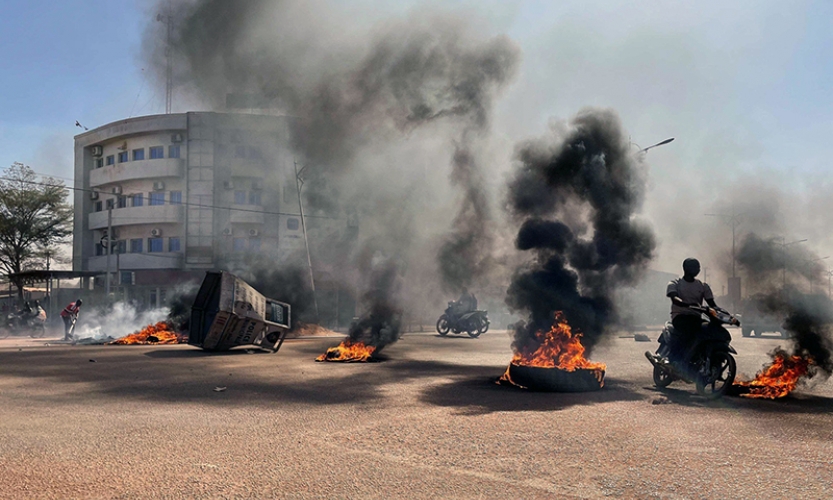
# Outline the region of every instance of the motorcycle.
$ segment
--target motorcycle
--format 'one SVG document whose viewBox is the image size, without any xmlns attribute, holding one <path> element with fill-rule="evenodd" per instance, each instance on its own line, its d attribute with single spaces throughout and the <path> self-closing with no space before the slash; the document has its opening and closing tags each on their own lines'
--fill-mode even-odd
<svg viewBox="0 0 833 500">
<path fill-rule="evenodd" d="M 456 334 L 466 332 L 471 338 L 477 338 L 488 330 L 490 323 L 487 316 L 487 311 L 483 310 L 477 310 L 464 313 L 461 315 L 456 313 L 456 303 L 452 301 L 448 303 L 448 307 L 445 311 L 439 318 L 436 325 L 437 332 L 442 336 L 446 336 L 450 331 Z"/>
<path fill-rule="evenodd" d="M 687 349 L 687 354 L 681 362 L 673 363 L 669 361 L 671 339 L 674 334 L 674 328 L 671 322 L 667 322 L 658 340 L 659 346 L 655 355 L 645 351 L 646 356 L 653 366 L 653 379 L 656 386 L 661 389 L 666 387 L 677 380 L 695 384 L 697 393 L 709 399 L 721 398 L 733 384 L 736 374 L 736 361 L 732 355 L 738 352 L 730 345 L 731 336 L 723 325 L 739 326 L 740 322 L 737 318 L 723 309 L 698 306 L 688 306 L 708 319 L 708 326 L 703 328 L 700 334 Z"/>
<path fill-rule="evenodd" d="M 10 333 L 24 331 L 28 331 L 31 338 L 40 338 L 46 335 L 46 313 L 41 309 L 38 314 L 32 314 L 31 312 L 23 311 L 9 313 L 6 318 L 6 330 Z"/>
</svg>

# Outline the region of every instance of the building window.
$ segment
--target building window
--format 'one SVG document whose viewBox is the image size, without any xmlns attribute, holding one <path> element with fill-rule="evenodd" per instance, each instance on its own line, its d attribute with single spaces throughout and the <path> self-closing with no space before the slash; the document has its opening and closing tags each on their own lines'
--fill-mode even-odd
<svg viewBox="0 0 833 500">
<path fill-rule="evenodd" d="M 169 146 L 169 152 L 168 157 L 171 158 L 180 158 L 180 146 L 178 145 L 173 145 Z"/>
<path fill-rule="evenodd" d="M 114 203 L 114 199 L 111 198 L 111 199 L 106 200 L 106 207 L 108 210 L 114 208 L 115 204 Z"/>
<path fill-rule="evenodd" d="M 242 238 L 233 238 L 233 251 L 236 252 L 241 252 L 245 251 L 246 247 L 246 239 Z"/>
<path fill-rule="evenodd" d="M 114 155 L 110 155 L 106 157 L 106 165 L 110 166 L 115 164 L 115 159 Z"/>
<path fill-rule="evenodd" d="M 129 157 L 128 152 L 124 151 L 118 153 L 118 162 L 121 163 L 127 162 Z"/>
<path fill-rule="evenodd" d="M 145 153 L 143 148 L 141 149 L 135 149 L 132 151 L 133 155 L 133 161 L 137 161 L 144 160 L 145 156 Z"/>
<path fill-rule="evenodd" d="M 126 240 L 118 240 L 116 243 L 116 252 L 114 253 L 122 254 L 126 254 L 127 242 Z"/>
<path fill-rule="evenodd" d="M 117 205 L 118 208 L 126 208 L 127 204 L 127 197 L 123 196 L 119 196 L 118 198 Z"/>
<path fill-rule="evenodd" d="M 249 249 L 254 252 L 259 252 L 261 247 L 261 240 L 258 236 L 253 238 L 249 238 Z"/>
<path fill-rule="evenodd" d="M 95 212 L 101 212 L 103 209 L 103 205 L 102 201 L 97 201 L 95 204 Z"/>
<path fill-rule="evenodd" d="M 169 252 L 179 252 L 180 250 L 180 239 L 177 237 L 172 237 L 170 238 L 169 239 Z"/>
<path fill-rule="evenodd" d="M 246 156 L 246 147 L 241 145 L 239 145 L 235 147 L 235 158 L 245 158 Z"/>
<path fill-rule="evenodd" d="M 287 219 L 287 229 L 292 230 L 297 230 L 299 227 L 299 220 L 296 218 L 291 218 Z"/>
<path fill-rule="evenodd" d="M 96 158 L 94 161 L 94 168 L 96 169 L 101 168 L 104 166 L 102 158 Z"/>
<path fill-rule="evenodd" d="M 249 204 L 252 205 L 261 205 L 261 192 L 259 191 L 250 191 L 249 194 Z"/>
<path fill-rule="evenodd" d="M 160 205 L 164 205 L 164 192 L 150 192 L 149 195 L 149 205 L 153 206 Z"/>
<path fill-rule="evenodd" d="M 244 191 L 235 191 L 234 196 L 234 204 L 238 205 L 242 205 L 246 204 L 246 192 Z"/>
<path fill-rule="evenodd" d="M 163 238 L 148 238 L 148 252 L 163 252 Z"/>
<path fill-rule="evenodd" d="M 182 203 L 182 195 L 181 191 L 171 191 L 170 194 L 170 204 L 175 205 L 173 204 L 178 205 Z"/>
<path fill-rule="evenodd" d="M 121 271 L 120 274 L 120 284 L 123 285 L 132 285 L 133 283 L 133 272 L 129 271 Z"/>
<path fill-rule="evenodd" d="M 160 159 L 164 158 L 164 147 L 162 146 L 157 146 L 153 147 L 150 147 L 149 153 L 150 159 Z"/>
<path fill-rule="evenodd" d="M 131 239 L 130 242 L 130 253 L 142 253 L 143 251 L 143 239 Z"/>
<path fill-rule="evenodd" d="M 143 194 L 134 194 L 132 197 L 132 206 L 134 207 L 138 207 L 143 206 L 143 202 L 144 198 Z"/>
<path fill-rule="evenodd" d="M 96 256 L 101 256 L 105 255 L 105 246 L 99 243 L 95 245 L 95 252 Z"/>
</svg>

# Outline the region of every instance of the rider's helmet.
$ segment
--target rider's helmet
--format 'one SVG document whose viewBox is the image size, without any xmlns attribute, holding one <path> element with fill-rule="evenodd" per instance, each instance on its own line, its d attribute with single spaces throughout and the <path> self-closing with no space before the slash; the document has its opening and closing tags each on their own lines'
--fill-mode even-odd
<svg viewBox="0 0 833 500">
<path fill-rule="evenodd" d="M 83 305 L 82 304 L 82 299 L 78 298 L 75 304 L 77 306 Z"/>
<path fill-rule="evenodd" d="M 700 269 L 700 264 L 698 260 L 694 258 L 686 258 L 683 262 L 683 270 L 686 275 L 695 276 L 699 275 Z"/>
</svg>

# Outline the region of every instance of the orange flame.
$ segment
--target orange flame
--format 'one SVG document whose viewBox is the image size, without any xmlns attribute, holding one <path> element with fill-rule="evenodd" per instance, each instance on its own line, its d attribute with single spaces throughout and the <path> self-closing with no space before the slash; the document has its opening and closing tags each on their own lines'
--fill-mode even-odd
<svg viewBox="0 0 833 500">
<path fill-rule="evenodd" d="M 362 342 L 352 342 L 348 339 L 344 339 L 338 346 L 329 348 L 325 353 L 317 357 L 315 361 L 363 362 L 367 362 L 371 358 L 377 347 L 367 345 Z"/>
<path fill-rule="evenodd" d="M 547 332 L 540 330 L 535 334 L 539 343 L 536 349 L 532 351 L 515 352 L 510 364 L 525 366 L 531 366 L 547 368 L 553 368 L 571 372 L 580 369 L 596 371 L 598 377 L 602 377 L 607 365 L 603 363 L 591 362 L 584 357 L 585 349 L 580 341 L 581 333 L 573 333 L 563 313 L 559 311 L 555 313 L 554 323 Z M 498 382 L 512 382 L 508 368 Z"/>
<path fill-rule="evenodd" d="M 175 344 L 181 341 L 179 336 L 173 331 L 173 327 L 168 322 L 158 322 L 158 323 L 146 326 L 144 329 L 111 342 L 111 344 L 119 345 L 138 344 Z"/>
<path fill-rule="evenodd" d="M 791 393 L 803 377 L 807 376 L 810 368 L 814 363 L 813 359 L 789 354 L 783 351 L 777 351 L 772 354 L 773 359 L 770 365 L 765 367 L 750 381 L 736 381 L 735 385 L 748 388 L 748 393 L 741 393 L 742 397 L 752 398 L 773 399 L 784 397 Z"/>
</svg>

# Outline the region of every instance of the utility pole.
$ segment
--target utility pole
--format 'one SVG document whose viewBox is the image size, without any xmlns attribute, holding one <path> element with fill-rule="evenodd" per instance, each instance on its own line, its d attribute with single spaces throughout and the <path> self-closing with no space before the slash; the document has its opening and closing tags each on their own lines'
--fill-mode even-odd
<svg viewBox="0 0 833 500">
<path fill-rule="evenodd" d="M 301 189 L 303 185 L 303 180 L 302 175 L 307 166 L 306 164 L 299 172 L 297 166 L 297 162 L 294 162 L 294 167 L 296 179 L 296 184 L 299 201 L 299 208 L 302 228 L 306 250 L 310 280 L 313 298 L 316 322 L 319 322 L 319 312 L 317 302 L 314 279 L 306 227 L 301 196 Z"/>
<path fill-rule="evenodd" d="M 736 242 L 737 228 L 742 222 L 742 217 L 745 213 L 737 213 L 733 203 L 731 214 L 720 213 L 714 214 L 705 214 L 706 216 L 722 218 L 725 222 L 731 226 L 732 230 L 732 249 L 731 253 L 732 259 L 732 271 L 729 280 L 729 294 L 733 310 L 737 310 L 740 304 L 742 298 L 741 287 L 741 280 L 736 274 Z"/>
<path fill-rule="evenodd" d="M 111 273 L 110 268 L 112 248 L 112 204 L 108 208 L 108 224 L 106 246 L 106 273 L 105 278 L 106 300 L 109 300 L 111 288 Z"/>
<path fill-rule="evenodd" d="M 831 288 L 831 284 L 832 284 L 831 278 L 833 277 L 833 270 L 827 270 L 826 272 L 828 279 L 828 299 L 833 298 L 833 288 Z"/>
</svg>

